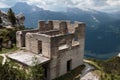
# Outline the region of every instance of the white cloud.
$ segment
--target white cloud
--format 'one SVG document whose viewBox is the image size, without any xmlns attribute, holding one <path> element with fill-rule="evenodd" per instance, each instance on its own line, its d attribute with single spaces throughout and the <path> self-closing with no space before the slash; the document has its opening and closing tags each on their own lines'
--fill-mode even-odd
<svg viewBox="0 0 120 80">
<path fill-rule="evenodd" d="M 107 3 L 111 6 L 120 6 L 120 0 L 107 0 Z"/>
<path fill-rule="evenodd" d="M 9 6 L 8 5 L 1 2 L 0 3 L 0 8 L 11 7 Z"/>
<path fill-rule="evenodd" d="M 26 2 L 30 4 L 35 5 L 48 10 L 56 10 L 54 11 L 58 10 L 56 11 L 64 10 L 67 8 L 65 7 L 70 7 L 85 8 L 89 8 L 99 10 L 107 10 L 114 9 L 118 9 L 119 6 L 120 8 L 120 0 L 1 0 L 2 4 L 2 6 L 4 2 L 4 6 L 2 7 L 6 7 L 5 4 L 11 6 L 17 2 Z"/>
</svg>

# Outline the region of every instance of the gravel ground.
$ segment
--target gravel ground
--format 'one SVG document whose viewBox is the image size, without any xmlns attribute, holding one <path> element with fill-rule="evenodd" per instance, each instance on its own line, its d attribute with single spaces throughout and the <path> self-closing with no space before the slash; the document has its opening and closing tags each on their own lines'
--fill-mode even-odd
<svg viewBox="0 0 120 80">
<path fill-rule="evenodd" d="M 81 79 L 79 80 L 100 80 L 100 77 L 92 71 L 96 70 L 95 69 L 94 66 L 92 66 L 86 63 L 84 63 L 86 66 L 84 70 L 82 72 Z M 84 60 L 84 62 L 89 62 L 89 60 Z"/>
<path fill-rule="evenodd" d="M 80 80 L 100 80 L 100 78 L 96 73 L 95 75 L 92 71 L 90 72 L 89 72 L 83 76 Z"/>
</svg>

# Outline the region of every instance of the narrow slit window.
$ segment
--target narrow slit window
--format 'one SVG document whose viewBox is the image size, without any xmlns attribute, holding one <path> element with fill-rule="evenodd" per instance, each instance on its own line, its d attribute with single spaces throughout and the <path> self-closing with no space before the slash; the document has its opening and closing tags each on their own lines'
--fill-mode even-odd
<svg viewBox="0 0 120 80">
<path fill-rule="evenodd" d="M 38 53 L 41 54 L 42 52 L 42 41 L 38 41 Z"/>
</svg>

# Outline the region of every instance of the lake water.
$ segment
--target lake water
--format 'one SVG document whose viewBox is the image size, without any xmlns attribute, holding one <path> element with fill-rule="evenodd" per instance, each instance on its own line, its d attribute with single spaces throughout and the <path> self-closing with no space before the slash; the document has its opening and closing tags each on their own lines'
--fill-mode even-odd
<svg viewBox="0 0 120 80">
<path fill-rule="evenodd" d="M 105 60 L 109 59 L 118 55 L 118 53 L 113 53 L 101 54 L 89 53 L 85 53 L 84 57 L 87 58 L 91 58 L 101 60 Z"/>
</svg>

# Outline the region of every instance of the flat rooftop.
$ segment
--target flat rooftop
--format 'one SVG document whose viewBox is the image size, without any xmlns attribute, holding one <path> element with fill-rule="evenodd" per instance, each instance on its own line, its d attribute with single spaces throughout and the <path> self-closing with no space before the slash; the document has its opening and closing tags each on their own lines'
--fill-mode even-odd
<svg viewBox="0 0 120 80">
<path fill-rule="evenodd" d="M 13 54 L 8 54 L 7 57 L 18 62 L 28 66 L 35 66 L 37 64 L 42 64 L 49 61 L 51 59 L 41 56 L 43 55 L 38 54 L 40 55 L 35 54 L 31 52 L 17 51 L 19 52 L 11 53 Z"/>
</svg>

